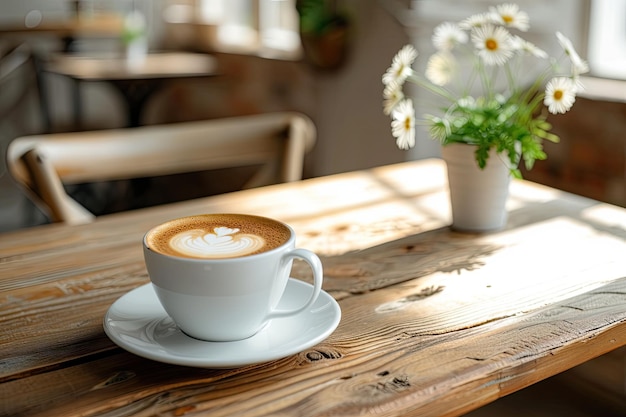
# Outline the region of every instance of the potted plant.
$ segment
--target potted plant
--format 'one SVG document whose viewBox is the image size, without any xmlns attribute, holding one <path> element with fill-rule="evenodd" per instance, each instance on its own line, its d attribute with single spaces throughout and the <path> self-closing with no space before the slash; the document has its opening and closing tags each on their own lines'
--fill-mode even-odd
<svg viewBox="0 0 626 417">
<path fill-rule="evenodd" d="M 529 16 L 515 4 L 502 4 L 458 22 L 443 22 L 435 28 L 432 39 L 436 52 L 429 58 L 424 76 L 413 70 L 412 65 L 418 54 L 413 46 L 407 44 L 395 55 L 390 66 L 383 76 L 384 113 L 391 116 L 392 133 L 399 148 L 406 149 L 415 146 L 415 126 L 420 123 L 428 127 L 431 136 L 442 144 L 442 155 L 447 164 L 453 215 L 453 228 L 479 231 L 502 228 L 506 219 L 505 205 L 510 177 L 521 177 L 519 166 L 521 160 L 530 171 L 535 161 L 547 158 L 542 145 L 543 140 L 558 142 L 559 138 L 550 132 L 551 126 L 546 120 L 548 112 L 554 114 L 565 113 L 573 106 L 577 93 L 582 87 L 579 76 L 589 70 L 587 63 L 579 56 L 569 39 L 557 31 L 556 39 L 563 49 L 563 59 L 552 58 L 543 50 L 523 38 L 520 34 L 529 29 Z M 412 100 L 404 95 L 403 89 L 405 82 L 411 82 L 443 101 L 438 113 L 416 118 Z M 537 62 L 544 62 L 542 69 L 529 84 L 525 77 L 529 67 L 522 65 L 529 60 L 536 68 Z M 488 193 L 499 187 L 500 202 L 491 203 L 491 198 L 477 193 Z M 495 207 L 494 212 L 480 206 L 481 201 Z M 484 185 L 477 182 L 480 178 L 491 183 Z M 455 167 L 455 163 L 464 163 L 463 167 Z"/>
<path fill-rule="evenodd" d="M 299 17 L 301 41 L 306 59 L 312 66 L 322 69 L 336 69 L 344 62 L 347 51 L 349 20 L 343 12 L 339 11 L 335 0 L 296 0 L 296 7 Z"/>
<path fill-rule="evenodd" d="M 121 35 L 121 40 L 124 46 L 128 66 L 133 69 L 142 64 L 145 59 L 148 50 L 147 29 L 146 21 L 144 15 L 137 10 L 133 9 L 130 13 L 125 16 L 124 22 Z"/>
</svg>

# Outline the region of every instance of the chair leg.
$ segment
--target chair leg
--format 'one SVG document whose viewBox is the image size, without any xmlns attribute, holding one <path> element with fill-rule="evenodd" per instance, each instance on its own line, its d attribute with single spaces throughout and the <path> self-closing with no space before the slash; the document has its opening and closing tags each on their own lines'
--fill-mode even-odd
<svg viewBox="0 0 626 417">
<path fill-rule="evenodd" d="M 303 157 L 306 152 L 306 137 L 311 134 L 307 122 L 303 119 L 295 116 L 291 121 L 285 145 L 285 152 L 281 175 L 284 182 L 290 182 L 302 179 L 303 171 Z"/>
</svg>

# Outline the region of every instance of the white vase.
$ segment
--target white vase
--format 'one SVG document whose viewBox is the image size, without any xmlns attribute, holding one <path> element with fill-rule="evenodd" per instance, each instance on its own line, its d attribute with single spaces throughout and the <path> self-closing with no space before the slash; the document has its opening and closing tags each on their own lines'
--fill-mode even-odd
<svg viewBox="0 0 626 417">
<path fill-rule="evenodd" d="M 123 36 L 125 40 L 125 46 L 126 60 L 128 68 L 132 70 L 137 70 L 144 63 L 148 50 L 148 45 L 146 19 L 142 13 L 136 10 L 131 11 L 124 19 Z"/>
<path fill-rule="evenodd" d="M 127 67 L 131 70 L 138 70 L 144 63 L 147 56 L 148 50 L 147 40 L 144 38 L 139 38 L 132 41 L 126 45 L 126 51 L 125 49 Z"/>
<path fill-rule="evenodd" d="M 483 232 L 499 230 L 505 226 L 507 218 L 506 203 L 509 193 L 509 186 L 511 177 L 507 155 L 498 155 L 493 149 L 483 171 L 479 168 L 475 158 L 476 146 L 461 144 L 450 144 L 442 147 L 442 155 L 447 167 L 451 206 L 452 210 L 452 228 L 459 231 L 476 232 Z"/>
</svg>

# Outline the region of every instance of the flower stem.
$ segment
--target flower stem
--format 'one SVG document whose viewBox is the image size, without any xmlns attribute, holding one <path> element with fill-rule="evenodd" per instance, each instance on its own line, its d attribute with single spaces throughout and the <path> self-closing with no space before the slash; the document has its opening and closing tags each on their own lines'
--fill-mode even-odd
<svg viewBox="0 0 626 417">
<path fill-rule="evenodd" d="M 407 80 L 416 84 L 428 90 L 434 94 L 439 95 L 451 101 L 452 102 L 456 101 L 453 95 L 446 89 L 438 86 L 431 83 L 427 80 L 415 73 L 412 73 L 407 79 Z"/>
</svg>

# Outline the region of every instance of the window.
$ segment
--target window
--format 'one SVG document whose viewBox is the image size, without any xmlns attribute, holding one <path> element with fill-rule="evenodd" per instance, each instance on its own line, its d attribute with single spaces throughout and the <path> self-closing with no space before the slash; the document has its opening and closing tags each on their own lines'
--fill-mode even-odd
<svg viewBox="0 0 626 417">
<path fill-rule="evenodd" d="M 197 43 L 206 45 L 218 51 L 246 52 L 274 58 L 297 58 L 300 54 L 299 22 L 294 0 L 170 0 L 164 12 L 165 23 L 183 25 L 195 28 L 192 35 Z"/>
<path fill-rule="evenodd" d="M 593 0 L 591 4 L 588 49 L 588 58 L 592 74 L 601 77 L 626 80 L 626 0 Z"/>
</svg>

